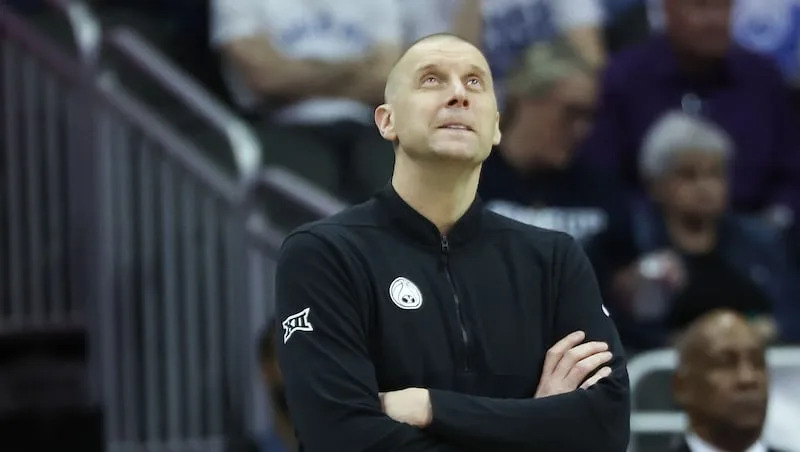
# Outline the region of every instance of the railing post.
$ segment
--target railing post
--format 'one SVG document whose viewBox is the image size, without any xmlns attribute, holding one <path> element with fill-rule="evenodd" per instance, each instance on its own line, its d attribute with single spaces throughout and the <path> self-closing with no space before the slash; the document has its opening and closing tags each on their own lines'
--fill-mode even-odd
<svg viewBox="0 0 800 452">
<path fill-rule="evenodd" d="M 170 93 L 186 107 L 205 120 L 211 128 L 216 130 L 224 136 L 230 145 L 240 181 L 246 181 L 252 178 L 259 170 L 262 164 L 262 153 L 261 144 L 247 124 L 200 86 L 196 81 L 179 69 L 133 30 L 120 25 L 107 33 L 106 41 L 109 47 L 119 52 L 138 69 L 142 71 L 142 76 L 151 78 Z"/>
</svg>

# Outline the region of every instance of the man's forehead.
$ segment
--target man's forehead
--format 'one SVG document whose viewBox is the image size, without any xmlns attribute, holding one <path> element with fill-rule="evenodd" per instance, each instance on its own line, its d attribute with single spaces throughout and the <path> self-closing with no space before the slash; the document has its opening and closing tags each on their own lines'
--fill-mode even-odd
<svg viewBox="0 0 800 452">
<path fill-rule="evenodd" d="M 714 363 L 705 358 L 719 358 L 727 356 L 739 356 L 743 354 L 749 355 L 753 353 L 763 353 L 763 348 L 759 338 L 754 335 L 742 333 L 743 334 L 731 334 L 711 336 L 707 336 L 703 342 L 697 344 L 697 346 L 691 354 L 692 358 L 690 358 L 696 365 L 703 366 L 709 366 Z"/>
<path fill-rule="evenodd" d="M 711 7 L 716 7 L 723 6 L 728 7 L 733 3 L 732 0 L 665 0 L 665 3 L 669 6 L 680 8 L 684 8 Z"/>
<path fill-rule="evenodd" d="M 725 353 L 756 350 L 760 348 L 760 343 L 758 338 L 755 333 L 745 330 L 729 331 L 727 334 L 708 336 L 706 345 L 709 353 Z"/>
<path fill-rule="evenodd" d="M 479 49 L 467 42 L 457 37 L 445 35 L 429 37 L 413 45 L 401 56 L 392 69 L 389 75 L 385 91 L 386 101 L 390 102 L 400 85 L 405 85 L 409 79 L 413 79 L 418 72 L 428 66 L 443 67 L 458 64 L 473 65 L 473 71 L 481 73 L 489 80 L 491 80 L 491 74 L 487 60 Z"/>
<path fill-rule="evenodd" d="M 484 72 L 489 73 L 489 68 L 488 63 L 482 53 L 471 44 L 459 40 L 451 39 L 442 39 L 418 44 L 409 50 L 405 57 L 405 64 L 413 73 L 429 67 L 458 65 L 469 66 Z"/>
<path fill-rule="evenodd" d="M 738 343 L 753 343 L 758 344 L 758 339 L 755 332 L 749 325 L 745 319 L 739 315 L 731 312 L 724 311 L 717 313 L 710 313 L 695 322 L 686 333 L 682 347 L 687 354 L 694 356 L 705 356 L 733 342 Z"/>
<path fill-rule="evenodd" d="M 466 61 L 459 61 L 443 62 L 430 61 L 426 62 L 423 62 L 417 65 L 407 74 L 412 76 L 421 74 L 430 71 L 446 71 L 454 69 L 461 72 L 467 72 L 478 75 L 482 77 L 490 78 L 491 75 L 488 69 L 479 65 Z"/>
</svg>

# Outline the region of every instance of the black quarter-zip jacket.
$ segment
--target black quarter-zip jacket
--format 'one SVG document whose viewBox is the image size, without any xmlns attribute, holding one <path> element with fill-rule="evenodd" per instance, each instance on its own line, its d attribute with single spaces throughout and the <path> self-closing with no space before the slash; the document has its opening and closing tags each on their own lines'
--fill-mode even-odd
<svg viewBox="0 0 800 452">
<path fill-rule="evenodd" d="M 625 451 L 629 438 L 629 385 L 623 349 L 612 321 L 605 313 L 594 273 L 581 247 L 567 234 L 530 227 L 490 212 L 477 199 L 446 236 L 388 187 L 366 202 L 292 232 L 283 244 L 276 272 L 276 315 L 279 322 L 278 353 L 292 419 L 303 451 L 543 451 L 552 452 Z M 613 353 L 612 374 L 589 389 L 538 399 L 534 398 L 547 349 L 574 330 L 586 331 L 587 340 L 606 341 Z M 378 393 L 410 387 L 429 388 L 433 415 L 431 426 L 421 429 L 397 422 L 383 414 Z"/>
</svg>

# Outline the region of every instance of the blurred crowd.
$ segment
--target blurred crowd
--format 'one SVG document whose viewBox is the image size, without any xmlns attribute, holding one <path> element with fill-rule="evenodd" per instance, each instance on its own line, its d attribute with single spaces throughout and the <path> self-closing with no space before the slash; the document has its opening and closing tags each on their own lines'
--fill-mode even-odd
<svg viewBox="0 0 800 452">
<path fill-rule="evenodd" d="M 437 32 L 456 33 L 485 50 L 493 72 L 501 114 L 502 141 L 484 165 L 479 193 L 493 210 L 524 222 L 569 233 L 582 241 L 594 263 L 607 305 L 631 353 L 678 344 L 683 332 L 698 319 L 723 307 L 738 313 L 765 344 L 800 341 L 800 301 L 795 298 L 800 275 L 796 215 L 800 206 L 800 154 L 796 97 L 800 52 L 800 1 L 679 0 L 611 2 L 588 0 L 339 1 L 334 8 L 329 2 L 301 1 L 220 0 L 212 3 L 210 42 L 221 57 L 222 69 L 232 104 L 255 126 L 270 148 L 270 163 L 284 165 L 349 201 L 358 202 L 389 180 L 393 156 L 390 143 L 381 140 L 373 124 L 373 108 L 382 101 L 384 78 L 404 47 L 421 36 Z"/>
<path fill-rule="evenodd" d="M 284 166 L 348 202 L 357 203 L 388 182 L 393 162 L 392 146 L 378 135 L 373 118 L 390 68 L 406 46 L 425 35 L 446 31 L 466 38 L 485 51 L 493 73 L 501 114 L 502 141 L 485 163 L 478 193 L 491 209 L 522 222 L 569 233 L 581 241 L 594 264 L 607 307 L 630 353 L 711 340 L 699 333 L 687 339 L 681 334 L 702 317 L 725 307 L 740 316 L 765 344 L 800 343 L 800 218 L 800 101 L 800 0 L 212 0 L 208 3 L 184 0 L 97 0 L 88 2 L 99 9 L 137 9 L 167 23 L 185 46 L 180 63 L 251 124 L 265 145 L 265 164 Z M 261 350 L 277 414 L 286 412 L 268 339 Z M 278 414 L 276 433 L 291 442 L 291 429 Z M 677 397 L 690 402 L 691 384 L 683 382 Z M 35 1 L 12 0 L 20 9 L 35 10 Z M 697 362 L 697 354 L 684 345 L 683 353 Z"/>
<path fill-rule="evenodd" d="M 582 241 L 592 258 L 609 309 L 631 352 L 671 345 L 690 322 L 712 309 L 729 307 L 745 315 L 769 343 L 800 340 L 800 303 L 792 298 L 799 274 L 795 214 L 800 208 L 800 154 L 795 89 L 800 51 L 800 1 L 675 0 L 614 2 L 598 0 L 356 0 L 340 1 L 218 0 L 210 3 L 209 42 L 219 61 L 227 99 L 257 130 L 267 147 L 267 163 L 285 166 L 349 202 L 359 202 L 388 182 L 393 160 L 391 144 L 381 139 L 374 124 L 373 108 L 382 102 L 385 77 L 405 46 L 430 33 L 447 32 L 465 37 L 484 50 L 492 68 L 501 114 L 503 139 L 484 166 L 479 194 L 495 211 L 533 225 L 566 231 Z"/>
</svg>

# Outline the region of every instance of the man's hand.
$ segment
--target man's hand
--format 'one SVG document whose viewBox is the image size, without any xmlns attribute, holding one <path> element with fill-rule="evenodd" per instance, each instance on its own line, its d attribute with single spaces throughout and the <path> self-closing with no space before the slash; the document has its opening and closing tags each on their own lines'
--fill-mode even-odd
<svg viewBox="0 0 800 452">
<path fill-rule="evenodd" d="M 383 393 L 379 394 L 381 400 L 383 412 L 395 421 L 408 424 L 420 428 L 426 428 L 432 421 L 432 409 L 428 390 L 419 388 L 408 388 L 402 390 Z"/>
<path fill-rule="evenodd" d="M 583 383 L 583 380 L 597 368 L 611 360 L 612 355 L 608 350 L 608 344 L 601 342 L 590 342 L 581 344 L 585 337 L 585 333 L 578 331 L 567 336 L 551 347 L 546 354 L 542 375 L 535 396 L 537 398 L 561 394 L 573 391 L 579 388 L 586 389 L 611 374 L 611 367 L 604 367 Z"/>
</svg>

